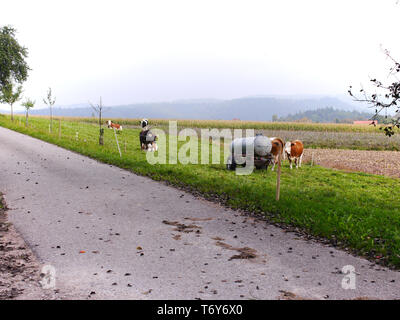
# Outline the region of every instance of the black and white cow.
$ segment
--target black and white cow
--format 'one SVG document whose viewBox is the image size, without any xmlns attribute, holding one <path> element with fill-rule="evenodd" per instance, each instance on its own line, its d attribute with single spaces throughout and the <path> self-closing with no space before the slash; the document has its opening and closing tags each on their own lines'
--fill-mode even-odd
<svg viewBox="0 0 400 320">
<path fill-rule="evenodd" d="M 140 122 L 142 130 L 141 129 L 140 136 L 139 135 L 140 140 L 141 150 L 150 151 L 157 151 L 158 147 L 156 142 L 157 140 L 157 136 L 152 133 L 149 128 L 147 119 L 142 119 Z"/>
</svg>

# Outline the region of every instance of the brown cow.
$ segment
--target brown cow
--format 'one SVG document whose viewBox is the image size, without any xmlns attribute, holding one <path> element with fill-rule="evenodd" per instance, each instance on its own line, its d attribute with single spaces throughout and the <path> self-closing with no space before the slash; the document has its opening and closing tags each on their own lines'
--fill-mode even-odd
<svg viewBox="0 0 400 320">
<path fill-rule="evenodd" d="M 108 120 L 107 123 L 108 128 L 112 129 L 116 128 L 114 129 L 122 131 L 122 126 L 116 123 L 114 123 L 110 120 Z"/>
<path fill-rule="evenodd" d="M 304 151 L 304 147 L 302 142 L 298 140 L 294 140 L 296 141 L 288 141 L 285 146 L 285 152 L 288 157 L 288 158 L 290 165 L 291 170 L 292 168 L 292 162 L 294 159 L 295 165 L 296 163 L 296 168 L 301 167 L 301 164 Z"/>
<path fill-rule="evenodd" d="M 272 146 L 271 153 L 273 156 L 273 164 L 272 171 L 273 171 L 278 160 L 278 155 L 280 154 L 282 160 L 282 158 L 284 147 L 284 143 L 282 139 L 281 138 L 273 137 L 275 138 L 270 138 Z"/>
</svg>

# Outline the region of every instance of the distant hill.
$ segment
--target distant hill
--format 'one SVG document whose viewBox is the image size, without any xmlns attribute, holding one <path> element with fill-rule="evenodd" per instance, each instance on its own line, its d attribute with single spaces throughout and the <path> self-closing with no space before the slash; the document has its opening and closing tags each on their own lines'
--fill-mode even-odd
<svg viewBox="0 0 400 320">
<path fill-rule="evenodd" d="M 315 110 L 311 110 L 299 112 L 294 114 L 290 114 L 285 117 L 280 117 L 275 120 L 284 122 L 286 121 L 290 122 L 295 121 L 300 121 L 307 122 L 307 121 L 319 123 L 351 123 L 355 120 L 369 120 L 373 115 L 367 112 L 351 111 L 341 110 L 330 107 L 325 108 L 319 108 Z"/>
<path fill-rule="evenodd" d="M 331 97 L 305 98 L 258 97 L 248 97 L 244 98 L 227 100 L 218 100 L 212 99 L 204 100 L 184 100 L 172 102 L 146 103 L 107 107 L 103 117 L 118 118 L 141 118 L 192 119 L 229 120 L 233 119 L 248 120 L 271 121 L 273 115 L 284 117 L 308 110 L 313 110 L 330 107 L 343 110 L 355 110 L 354 106 L 339 99 Z M 88 104 L 86 108 L 79 105 L 75 105 L 72 107 L 62 107 L 54 108 L 54 115 L 59 116 L 69 116 L 92 117 L 93 111 Z M 36 109 L 29 112 L 34 115 L 49 115 L 48 109 Z"/>
</svg>

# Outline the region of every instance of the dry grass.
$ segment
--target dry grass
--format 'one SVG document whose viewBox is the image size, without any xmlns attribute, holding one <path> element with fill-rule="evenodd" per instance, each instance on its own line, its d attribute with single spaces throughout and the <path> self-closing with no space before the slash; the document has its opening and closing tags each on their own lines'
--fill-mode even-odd
<svg viewBox="0 0 400 320">
<path fill-rule="evenodd" d="M 288 122 L 249 121 L 231 120 L 201 120 L 179 119 L 151 119 L 151 125 L 159 127 L 168 126 L 169 121 L 175 120 L 178 121 L 178 126 L 182 128 L 225 128 L 240 129 L 273 130 L 304 131 L 335 132 L 380 132 L 379 126 L 376 127 L 369 125 L 338 124 L 334 123 L 310 123 Z M 60 118 L 64 121 L 80 122 L 93 123 L 97 123 L 98 119 L 91 117 L 53 117 L 56 119 Z M 129 118 L 111 118 L 109 119 L 120 124 L 131 126 L 138 127 L 141 119 Z M 29 116 L 33 118 L 41 118 L 46 119 L 50 117 L 46 116 Z"/>
<path fill-rule="evenodd" d="M 301 140 L 307 148 L 313 148 L 342 149 L 365 150 L 381 150 L 400 151 L 400 134 L 396 134 L 390 138 L 381 132 L 347 132 L 315 131 L 305 131 L 299 130 L 295 131 L 271 129 L 260 129 L 255 131 L 255 133 L 261 133 L 268 137 L 279 137 L 286 141 L 297 140 Z M 201 128 L 194 128 L 194 129 L 199 137 L 201 136 Z M 242 136 L 247 135 L 243 129 Z M 186 132 L 189 136 L 190 132 Z"/>
</svg>

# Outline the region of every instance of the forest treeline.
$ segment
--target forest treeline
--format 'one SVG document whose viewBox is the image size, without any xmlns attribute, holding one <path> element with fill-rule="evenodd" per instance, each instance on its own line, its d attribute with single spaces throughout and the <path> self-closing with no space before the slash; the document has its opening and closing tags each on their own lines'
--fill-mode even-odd
<svg viewBox="0 0 400 320">
<path fill-rule="evenodd" d="M 284 117 L 273 116 L 273 121 L 288 122 L 303 122 L 326 123 L 352 123 L 356 120 L 369 120 L 373 117 L 372 113 L 363 112 L 355 111 L 349 111 L 336 109 L 332 107 L 328 107 L 326 108 L 319 108 L 314 110 L 310 110 L 294 113 L 296 114 L 290 114 Z M 392 118 L 389 116 L 387 117 L 379 115 L 377 119 L 379 123 L 383 123 L 387 122 Z"/>
</svg>

